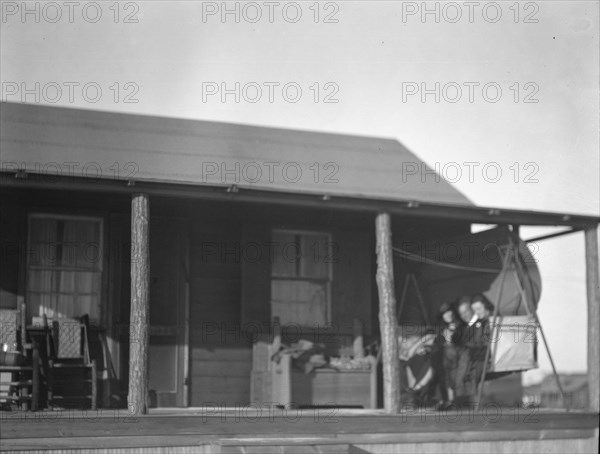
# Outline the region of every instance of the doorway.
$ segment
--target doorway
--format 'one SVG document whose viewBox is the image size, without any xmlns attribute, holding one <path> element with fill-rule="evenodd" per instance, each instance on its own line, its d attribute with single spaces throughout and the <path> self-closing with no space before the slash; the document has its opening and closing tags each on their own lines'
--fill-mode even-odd
<svg viewBox="0 0 600 454">
<path fill-rule="evenodd" d="M 163 407 L 188 407 L 189 331 L 189 268 L 186 223 L 181 219 L 153 217 L 150 226 L 150 275 L 149 370 L 149 384 L 150 406 Z"/>
</svg>

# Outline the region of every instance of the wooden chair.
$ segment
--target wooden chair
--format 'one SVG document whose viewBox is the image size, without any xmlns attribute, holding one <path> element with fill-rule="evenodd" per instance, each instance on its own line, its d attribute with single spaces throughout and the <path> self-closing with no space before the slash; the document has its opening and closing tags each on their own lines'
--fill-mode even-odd
<svg viewBox="0 0 600 454">
<path fill-rule="evenodd" d="M 83 408 L 84 402 L 89 401 L 90 409 L 95 410 L 97 406 L 97 374 L 96 361 L 90 358 L 89 343 L 89 320 L 87 314 L 79 319 L 59 318 L 55 320 L 49 325 L 48 320 L 44 316 L 44 324 L 47 328 L 48 335 L 46 343 L 48 350 L 48 405 L 53 406 L 71 408 L 76 407 Z"/>
<path fill-rule="evenodd" d="M 37 410 L 39 399 L 39 351 L 26 341 L 26 326 L 25 305 L 23 302 L 18 310 L 0 309 L 0 343 L 2 347 L 0 354 L 0 401 L 7 404 L 14 403 L 20 403 L 23 409 Z M 32 351 L 28 355 L 28 350 Z"/>
</svg>

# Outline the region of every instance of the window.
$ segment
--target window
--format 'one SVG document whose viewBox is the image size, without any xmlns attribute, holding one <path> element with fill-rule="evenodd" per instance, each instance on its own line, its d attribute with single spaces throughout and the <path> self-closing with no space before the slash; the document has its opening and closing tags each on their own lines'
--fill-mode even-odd
<svg viewBox="0 0 600 454">
<path fill-rule="evenodd" d="M 29 232 L 27 256 L 27 287 L 26 298 L 30 316 L 41 316 L 45 314 L 50 318 L 65 317 L 78 317 L 88 313 L 91 321 L 99 323 L 102 267 L 102 220 L 98 218 L 33 214 L 29 218 Z"/>
<path fill-rule="evenodd" d="M 298 324 L 304 326 L 326 325 L 330 320 L 331 254 L 331 243 L 329 234 L 312 232 L 280 230 L 274 230 L 272 234 L 273 248 L 271 271 L 271 313 L 273 317 L 277 316 L 282 324 Z"/>
</svg>

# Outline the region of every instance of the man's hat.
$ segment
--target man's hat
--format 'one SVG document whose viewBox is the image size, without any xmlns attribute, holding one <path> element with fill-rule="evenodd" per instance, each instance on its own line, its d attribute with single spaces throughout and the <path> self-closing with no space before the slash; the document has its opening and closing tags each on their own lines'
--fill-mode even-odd
<svg viewBox="0 0 600 454">
<path fill-rule="evenodd" d="M 439 309 L 439 313 L 442 314 L 452 310 L 450 303 L 446 302 L 443 302 Z"/>
</svg>

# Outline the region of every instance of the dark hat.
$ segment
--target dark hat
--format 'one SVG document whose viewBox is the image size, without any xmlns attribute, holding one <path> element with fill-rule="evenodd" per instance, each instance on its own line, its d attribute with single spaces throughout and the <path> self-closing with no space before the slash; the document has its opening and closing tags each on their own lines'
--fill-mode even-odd
<svg viewBox="0 0 600 454">
<path fill-rule="evenodd" d="M 442 314 L 452 310 L 451 304 L 447 302 L 443 302 L 439 309 L 439 313 Z"/>
<path fill-rule="evenodd" d="M 466 303 L 470 304 L 472 299 L 471 296 L 463 296 L 459 299 L 458 304 L 460 306 Z"/>
</svg>

